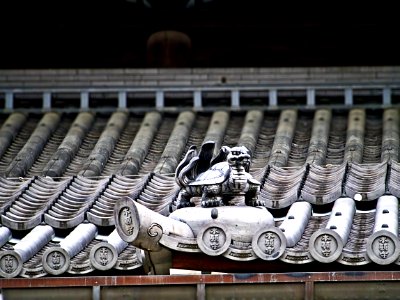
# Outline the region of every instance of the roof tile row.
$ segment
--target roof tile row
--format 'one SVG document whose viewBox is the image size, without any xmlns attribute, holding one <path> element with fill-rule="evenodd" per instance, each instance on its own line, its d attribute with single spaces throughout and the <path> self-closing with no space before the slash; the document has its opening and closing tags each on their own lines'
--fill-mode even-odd
<svg viewBox="0 0 400 300">
<path fill-rule="evenodd" d="M 329 204 L 342 197 L 357 199 L 355 215 L 350 219 L 348 238 L 341 238 L 343 249 L 336 258 L 340 263 L 355 265 L 371 262 L 371 255 L 366 255 L 367 239 L 374 233 L 373 226 L 376 221 L 375 203 L 380 196 L 390 194 L 400 198 L 398 153 L 399 133 L 399 114 L 398 109 L 333 111 L 322 109 L 311 112 L 288 110 L 264 113 L 259 111 L 202 113 L 184 112 L 179 114 L 151 112 L 141 116 L 118 111 L 111 115 L 86 113 L 70 114 L 46 113 L 42 115 L 14 113 L 0 116 L 2 126 L 0 130 L 1 145 L 0 152 L 0 194 L 1 230 L 10 234 L 1 235 L 0 266 L 4 277 L 22 276 L 27 277 L 44 276 L 49 272 L 43 269 L 42 258 L 46 251 L 60 246 L 70 233 L 81 225 L 92 224 L 99 230 L 79 252 L 70 257 L 70 265 L 64 272 L 83 274 L 97 269 L 106 270 L 107 262 L 114 261 L 113 268 L 130 269 L 141 266 L 138 250 L 121 242 L 113 242 L 109 235 L 114 228 L 113 209 L 119 199 L 127 195 L 146 207 L 167 217 L 180 189 L 174 180 L 174 169 L 192 144 L 198 147 L 205 141 L 214 140 L 218 146 L 245 145 L 253 154 L 250 173 L 262 183 L 261 196 L 272 213 L 278 216 L 293 204 L 302 200 L 311 203 L 314 211 L 305 224 L 304 232 L 294 246 L 286 248 L 280 260 L 292 263 L 306 263 L 314 260 L 309 248 L 310 239 L 315 232 L 326 227 L 329 217 Z M 44 226 L 52 228 L 54 234 L 25 256 L 18 272 L 7 272 L 7 265 L 11 264 L 8 250 L 17 249 L 22 237 L 30 231 Z M 380 260 L 373 258 L 374 263 L 383 264 Z M 326 214 L 318 215 L 317 210 L 322 210 Z M 108 240 L 100 232 L 107 232 Z"/>
</svg>

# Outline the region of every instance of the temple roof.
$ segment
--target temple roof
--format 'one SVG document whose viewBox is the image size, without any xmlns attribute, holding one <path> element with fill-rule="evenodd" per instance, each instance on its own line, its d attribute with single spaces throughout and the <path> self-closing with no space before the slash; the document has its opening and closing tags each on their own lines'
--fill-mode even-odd
<svg viewBox="0 0 400 300">
<path fill-rule="evenodd" d="M 400 246 L 398 241 L 399 147 L 398 67 L 359 67 L 353 68 L 246 69 L 98 70 L 37 70 L 25 71 L 11 70 L 2 72 L 1 93 L 5 108 L 0 115 L 0 276 L 5 277 L 37 277 L 67 274 L 112 274 L 125 271 L 143 273 L 143 251 L 123 240 L 116 229 L 115 206 L 123 199 L 166 219 L 177 209 L 176 202 L 181 188 L 175 178 L 176 169 L 186 153 L 210 141 L 215 143 L 214 157 L 221 147 L 245 146 L 251 155 L 250 176 L 261 184 L 258 199 L 272 217 L 272 231 L 264 232 L 249 224 L 256 221 L 256 213 L 244 214 L 239 227 L 251 226 L 250 235 L 256 242 L 242 241 L 235 233 L 223 231 L 231 224 L 219 228 L 232 238 L 221 253 L 203 247 L 194 239 L 172 236 L 160 241 L 164 247 L 180 241 L 183 248 L 173 246 L 173 266 L 198 269 L 213 267 L 216 256 L 233 262 L 242 261 L 241 268 L 247 271 L 275 268 L 285 269 L 320 270 L 329 266 L 357 269 L 366 265 L 385 268 L 399 263 Z M 266 246 L 272 238 L 281 240 L 279 251 L 266 256 Z M 212 212 L 210 217 L 229 221 L 229 206 Z M 245 203 L 239 196 L 232 203 L 237 210 Z M 148 227 L 150 237 L 157 236 L 157 225 Z M 222 263 L 216 271 L 237 270 L 238 265 L 225 269 Z M 191 201 L 199 207 L 201 200 L 195 197 Z M 104 76 L 104 84 L 95 81 Z M 230 83 L 221 84 L 221 76 Z M 205 232 L 199 227 L 196 234 Z M 149 93 L 154 102 L 149 104 Z M 179 258 L 184 256 L 185 266 Z"/>
<path fill-rule="evenodd" d="M 285 264 L 312 264 L 337 263 L 348 266 L 399 264 L 398 218 L 399 176 L 399 111 L 395 106 L 313 107 L 278 107 L 274 109 L 232 109 L 221 105 L 213 111 L 199 111 L 188 109 L 163 111 L 152 108 L 142 111 L 131 109 L 71 111 L 52 109 L 45 111 L 17 109 L 0 114 L 0 263 L 0 276 L 5 277 L 39 277 L 48 275 L 83 274 L 93 272 L 132 271 L 143 272 L 140 250 L 122 240 L 115 232 L 114 205 L 127 195 L 136 202 L 165 217 L 169 217 L 180 188 L 175 180 L 175 170 L 191 146 L 199 148 L 205 141 L 215 141 L 218 151 L 221 146 L 246 146 L 252 153 L 250 174 L 261 183 L 260 198 L 274 218 L 274 226 L 286 234 L 287 243 L 277 260 Z M 293 219 L 302 221 L 296 225 L 304 229 L 290 236 L 282 224 Z M 63 269 L 57 249 L 63 252 L 70 260 L 68 267 Z M 300 202 L 310 206 L 310 214 L 302 208 L 291 211 L 291 207 Z M 101 255 L 105 248 L 112 253 L 110 261 Z M 318 248 L 335 252 L 334 258 Z M 48 264 L 59 265 L 59 269 L 49 269 Z M 288 242 L 291 236 L 295 243 Z"/>
</svg>

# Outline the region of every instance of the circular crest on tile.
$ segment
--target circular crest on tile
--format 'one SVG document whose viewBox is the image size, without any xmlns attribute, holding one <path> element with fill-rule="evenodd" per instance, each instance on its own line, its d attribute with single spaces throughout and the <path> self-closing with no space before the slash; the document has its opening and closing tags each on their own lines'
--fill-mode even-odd
<svg viewBox="0 0 400 300">
<path fill-rule="evenodd" d="M 42 264 L 45 271 L 50 274 L 54 275 L 58 275 L 62 274 L 68 270 L 70 263 L 70 257 L 66 250 L 60 247 L 51 247 L 45 251 L 42 257 Z"/>
<path fill-rule="evenodd" d="M 201 251 L 211 256 L 216 256 L 221 254 L 225 252 L 229 247 L 231 243 L 231 235 L 227 229 L 224 225 L 216 222 L 212 222 L 200 230 L 197 236 L 197 242 L 199 247 Z"/>
<path fill-rule="evenodd" d="M 286 238 L 280 229 L 272 226 L 268 228 L 263 228 L 257 231 L 253 237 L 252 242 L 252 246 L 253 250 L 258 257 L 264 260 L 274 260 L 279 258 L 284 252 L 286 248 L 287 243 Z"/>
<path fill-rule="evenodd" d="M 398 239 L 392 232 L 385 230 L 379 230 L 370 236 L 367 241 L 367 253 L 370 259 L 374 262 L 381 265 L 386 265 L 395 262 L 399 258 L 400 250 L 400 243 Z"/>
<path fill-rule="evenodd" d="M 102 271 L 111 269 L 116 263 L 118 258 L 118 254 L 114 246 L 106 242 L 100 242 L 93 247 L 90 252 L 90 260 L 93 266 L 97 269 Z"/>
<path fill-rule="evenodd" d="M 136 206 L 134 204 L 132 199 L 128 198 L 124 198 L 116 203 L 114 211 L 114 215 L 116 228 L 118 233 L 123 240 L 129 243 L 133 242 L 137 238 L 139 231 L 139 226 L 140 228 L 138 213 Z"/>
<path fill-rule="evenodd" d="M 22 269 L 22 267 L 23 263 L 21 257 L 16 251 L 12 250 L 7 250 L 0 253 L 0 275 L 3 277 L 8 278 L 12 278 L 18 276 Z"/>
<path fill-rule="evenodd" d="M 313 233 L 310 238 L 309 245 L 309 250 L 312 257 L 316 260 L 323 263 L 328 263 L 332 262 L 336 260 L 340 257 L 342 250 L 344 246 L 341 237 L 334 231 L 330 229 L 324 228 Z"/>
</svg>

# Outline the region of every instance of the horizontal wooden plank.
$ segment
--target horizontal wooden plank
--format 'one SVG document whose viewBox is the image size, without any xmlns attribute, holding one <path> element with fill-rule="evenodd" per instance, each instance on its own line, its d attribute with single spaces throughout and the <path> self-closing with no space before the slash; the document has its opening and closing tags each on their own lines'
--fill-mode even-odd
<svg viewBox="0 0 400 300">
<path fill-rule="evenodd" d="M 156 286 L 169 284 L 173 285 L 202 284 L 242 284 L 265 283 L 278 283 L 321 282 L 336 282 L 373 281 L 400 281 L 400 271 L 376 271 L 356 272 L 316 272 L 306 273 L 302 272 L 294 273 L 253 273 L 231 274 L 214 274 L 192 275 L 173 275 L 139 276 L 105 276 L 71 277 L 49 277 L 33 279 L 18 278 L 16 279 L 0 279 L 0 285 L 3 289 L 10 288 L 28 288 L 51 287 L 106 286 L 152 285 Z"/>
</svg>

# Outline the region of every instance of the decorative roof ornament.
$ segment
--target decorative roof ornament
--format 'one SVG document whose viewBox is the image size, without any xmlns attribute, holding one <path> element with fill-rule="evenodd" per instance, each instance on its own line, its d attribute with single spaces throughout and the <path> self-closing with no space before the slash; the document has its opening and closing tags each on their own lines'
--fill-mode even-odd
<svg viewBox="0 0 400 300">
<path fill-rule="evenodd" d="M 259 258 L 266 260 L 275 260 L 282 256 L 286 247 L 286 237 L 282 231 L 276 227 L 272 214 L 264 207 L 264 203 L 258 199 L 261 184 L 248 173 L 250 168 L 250 152 L 245 146 L 231 147 L 223 146 L 217 156 L 213 159 L 215 142 L 211 141 L 203 144 L 199 153 L 193 145 L 177 168 L 175 179 L 181 189 L 174 204 L 178 209 L 165 216 L 142 205 L 128 196 L 117 202 L 114 211 L 116 229 L 122 240 L 140 249 L 148 251 L 145 257 L 151 255 L 161 255 L 162 251 L 170 250 L 193 253 L 203 253 L 210 256 L 224 256 L 232 260 L 247 261 Z M 153 265 L 157 274 L 167 272 L 165 265 Z M 201 207 L 195 207 L 192 197 L 201 197 Z M 233 198 L 240 198 L 239 205 L 234 204 Z"/>
<path fill-rule="evenodd" d="M 176 180 L 181 189 L 177 198 L 176 203 L 177 208 L 195 206 L 191 199 L 193 197 L 201 197 L 201 207 L 208 207 L 228 206 L 232 204 L 231 200 L 238 196 L 244 196 L 245 204 L 249 206 L 265 206 L 265 202 L 258 198 L 260 191 L 261 183 L 252 177 L 249 173 L 250 165 L 251 161 L 250 152 L 246 147 L 242 146 L 229 147 L 223 146 L 220 150 L 219 154 L 213 159 L 212 158 L 214 152 L 215 142 L 209 141 L 202 145 L 198 154 L 196 147 L 192 146 L 178 166 L 176 172 Z"/>
<path fill-rule="evenodd" d="M 159 252 L 163 249 L 191 253 L 203 253 L 209 256 L 223 256 L 231 260 L 244 261 L 254 260 L 259 258 L 267 261 L 279 259 L 286 249 L 287 239 L 281 230 L 276 227 L 272 214 L 265 207 L 233 206 L 227 206 L 215 208 L 189 207 L 176 210 L 167 217 L 151 210 L 130 198 L 126 197 L 116 203 L 114 214 L 117 232 L 124 241 L 138 248 L 151 252 Z M 126 221 L 125 214 L 129 211 L 133 230 L 125 231 L 125 225 Z"/>
</svg>

